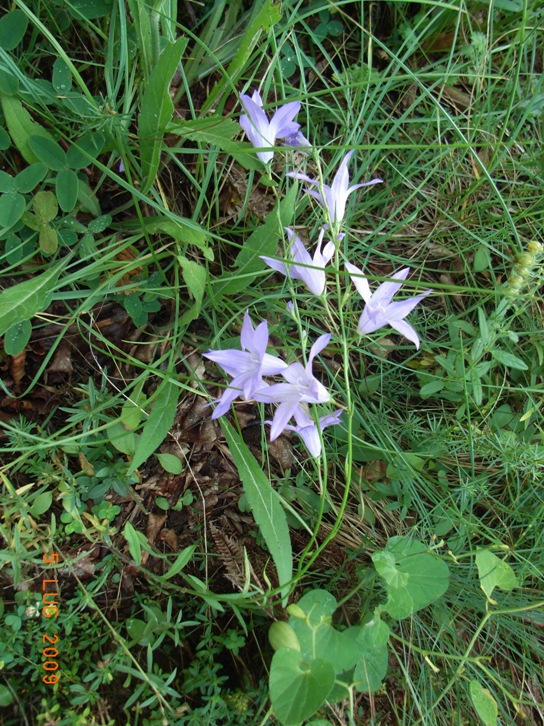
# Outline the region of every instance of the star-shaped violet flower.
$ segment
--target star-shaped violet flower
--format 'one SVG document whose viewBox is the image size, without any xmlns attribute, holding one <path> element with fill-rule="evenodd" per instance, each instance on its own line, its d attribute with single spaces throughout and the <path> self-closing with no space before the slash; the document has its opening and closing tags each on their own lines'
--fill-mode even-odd
<svg viewBox="0 0 544 726">
<path fill-rule="evenodd" d="M 216 419 L 227 412 L 233 400 L 242 394 L 245 400 L 249 400 L 257 389 L 262 390 L 267 386 L 262 377 L 280 374 L 288 368 L 287 364 L 279 358 L 266 353 L 269 338 L 267 322 L 263 321 L 254 329 L 250 316 L 246 309 L 241 334 L 241 345 L 244 350 L 231 349 L 223 350 L 211 350 L 203 355 L 221 366 L 232 379 L 220 398 L 211 418 Z"/>
<path fill-rule="evenodd" d="M 307 193 L 314 197 L 326 211 L 330 222 L 334 227 L 338 227 L 344 218 L 347 200 L 350 194 L 359 188 L 383 182 L 381 179 L 377 178 L 367 182 L 349 186 L 349 179 L 348 164 L 354 152 L 354 149 L 346 154 L 338 169 L 331 186 L 326 185 L 319 180 L 313 179 L 303 174 L 295 172 L 288 173 L 287 176 L 304 181 L 309 184 L 318 187 L 319 191 L 315 189 L 306 189 Z"/>
<path fill-rule="evenodd" d="M 358 324 L 358 331 L 361 335 L 371 333 L 387 325 L 390 326 L 413 343 L 419 349 L 420 341 L 416 331 L 404 319 L 426 295 L 430 294 L 433 290 L 428 290 L 417 296 L 401 301 L 393 302 L 392 299 L 402 286 L 410 271 L 408 267 L 401 269 L 391 276 L 393 280 L 398 280 L 402 282 L 383 282 L 372 294 L 368 281 L 359 268 L 352 264 L 346 262 L 346 267 L 357 290 L 366 303 Z"/>
<path fill-rule="evenodd" d="M 330 340 L 331 334 L 324 334 L 319 337 L 312 346 L 306 367 L 297 361 L 281 371 L 281 375 L 288 382 L 273 384 L 255 392 L 253 396 L 256 401 L 267 403 L 279 403 L 271 425 L 270 440 L 274 441 L 283 431 L 300 403 L 327 403 L 330 399 L 330 394 L 323 385 L 313 376 L 312 367 L 314 357 L 324 349 Z"/>
<path fill-rule="evenodd" d="M 316 457 L 320 455 L 322 447 L 320 434 L 326 427 L 339 424 L 342 409 L 338 409 L 333 413 L 320 417 L 317 424 L 310 416 L 306 407 L 302 406 L 298 406 L 293 413 L 296 422 L 295 426 L 288 424 L 283 429 L 296 432 L 303 440 L 311 456 Z"/>
<path fill-rule="evenodd" d="M 286 276 L 303 281 L 307 288 L 315 295 L 320 296 L 325 288 L 325 273 L 324 269 L 334 254 L 335 246 L 333 242 L 329 240 L 322 251 L 324 230 L 321 230 L 313 258 L 308 253 L 302 242 L 292 229 L 285 228 L 291 244 L 289 254 L 293 262 L 298 264 L 286 264 L 281 261 L 265 256 L 261 256 L 268 266 Z"/>
<path fill-rule="evenodd" d="M 300 125 L 294 119 L 301 107 L 300 102 L 290 102 L 278 108 L 270 120 L 263 109 L 263 103 L 259 93 L 255 90 L 251 96 L 244 94 L 239 95 L 242 105 L 246 113 L 240 116 L 239 122 L 253 146 L 257 148 L 275 147 L 276 139 L 286 139 L 290 145 L 310 145 L 300 131 Z M 274 157 L 274 151 L 257 151 L 257 156 L 265 165 Z"/>
</svg>

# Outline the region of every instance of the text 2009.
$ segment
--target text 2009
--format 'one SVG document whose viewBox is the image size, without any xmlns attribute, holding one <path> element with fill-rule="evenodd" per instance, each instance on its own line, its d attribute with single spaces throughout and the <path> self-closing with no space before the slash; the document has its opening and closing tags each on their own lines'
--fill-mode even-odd
<svg viewBox="0 0 544 726">
<path fill-rule="evenodd" d="M 43 682 L 49 685 L 56 684 L 59 680 L 59 676 L 56 672 L 59 667 L 58 657 L 59 651 L 56 646 L 59 639 L 57 634 L 50 635 L 46 634 L 42 634 L 42 657 L 45 659 L 42 664 L 42 668 L 46 671 L 42 678 Z M 42 615 L 47 618 L 57 618 L 59 613 L 59 603 L 58 580 L 43 579 L 42 584 L 42 605 L 43 603 Z M 55 553 L 46 554 L 43 555 L 42 559 L 45 564 L 49 564 L 58 563 L 59 555 Z"/>
</svg>

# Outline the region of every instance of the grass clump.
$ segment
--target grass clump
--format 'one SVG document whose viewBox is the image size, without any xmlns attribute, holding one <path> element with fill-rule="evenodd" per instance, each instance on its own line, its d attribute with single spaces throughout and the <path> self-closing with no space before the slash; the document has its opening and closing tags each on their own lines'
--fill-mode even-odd
<svg viewBox="0 0 544 726">
<path fill-rule="evenodd" d="M 542 618 L 542 346 L 540 293 L 542 281 L 542 13 L 536 2 L 464 3 L 256 3 L 40 3 L 19 1 L 0 18 L 0 319 L 2 380 L 0 462 L 2 512 L 0 570 L 2 618 L 0 706 L 5 724 L 146 724 L 451 723 L 538 723 L 544 708 Z"/>
</svg>

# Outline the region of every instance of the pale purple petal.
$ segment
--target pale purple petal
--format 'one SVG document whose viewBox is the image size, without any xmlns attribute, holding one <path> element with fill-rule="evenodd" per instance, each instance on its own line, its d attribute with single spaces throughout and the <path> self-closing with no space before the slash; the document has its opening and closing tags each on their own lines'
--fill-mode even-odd
<svg viewBox="0 0 544 726">
<path fill-rule="evenodd" d="M 245 346 L 250 351 L 261 361 L 265 354 L 268 343 L 269 336 L 268 331 L 268 325 L 266 321 L 262 321 L 257 327 L 253 335 L 253 339 L 249 345 Z"/>
<path fill-rule="evenodd" d="M 396 293 L 402 286 L 403 282 L 392 282 L 388 281 L 380 284 L 376 291 L 372 295 L 372 303 L 373 307 L 384 306 L 389 304 Z M 397 272 L 392 275 L 392 279 L 404 281 L 410 272 L 410 268 L 406 267 Z"/>
<path fill-rule="evenodd" d="M 426 295 L 430 294 L 433 290 L 428 290 L 419 295 L 403 301 L 392 302 L 393 296 L 398 292 L 409 273 L 410 269 L 406 267 L 396 272 L 392 277 L 396 282 L 383 282 L 372 294 L 365 278 L 352 276 L 354 284 L 366 303 L 358 323 L 358 330 L 360 334 L 368 334 L 388 325 L 412 342 L 419 348 L 420 342 L 416 331 L 404 319 Z M 360 272 L 353 264 L 345 263 L 350 274 Z"/>
<path fill-rule="evenodd" d="M 229 349 L 225 350 L 211 350 L 202 355 L 205 357 L 221 366 L 227 374 L 234 377 L 241 371 L 247 369 L 250 364 L 250 354 L 246 352 L 234 349 Z"/>
<path fill-rule="evenodd" d="M 252 346 L 252 342 L 254 333 L 254 328 L 247 309 L 244 314 L 244 319 L 241 331 L 241 335 L 240 337 L 242 348 L 245 350 L 250 350 Z"/>
<path fill-rule="evenodd" d="M 414 329 L 410 324 L 403 320 L 390 320 L 389 323 L 391 327 L 410 341 L 414 343 L 418 350 L 420 346 L 420 341 L 419 337 Z"/>
<path fill-rule="evenodd" d="M 260 256 L 261 259 L 270 267 L 276 271 L 282 274 L 287 276 L 287 270 L 285 264 L 281 260 L 277 260 L 266 256 Z"/>
<path fill-rule="evenodd" d="M 282 139 L 298 132 L 300 125 L 293 120 L 299 111 L 301 106 L 300 102 L 289 102 L 276 110 L 270 122 L 270 127 L 274 137 Z"/>
<path fill-rule="evenodd" d="M 261 369 L 261 375 L 266 376 L 271 376 L 281 374 L 289 365 L 278 357 L 270 354 L 265 353 L 261 360 L 260 371 Z"/>
<path fill-rule="evenodd" d="M 315 457 L 321 453 L 321 439 L 319 430 L 323 431 L 328 426 L 339 424 L 340 420 L 341 409 L 320 418 L 317 425 L 312 419 L 306 409 L 299 405 L 294 412 L 294 416 L 296 421 L 296 426 L 290 425 L 285 425 L 285 430 L 290 430 L 296 432 L 303 440 L 310 454 Z"/>
<path fill-rule="evenodd" d="M 283 431 L 288 423 L 298 405 L 296 401 L 284 402 L 279 405 L 276 411 L 272 422 L 270 434 L 270 442 L 274 441 Z"/>
<path fill-rule="evenodd" d="M 306 369 L 311 371 L 312 363 L 313 359 L 327 346 L 331 338 L 331 334 L 323 334 L 315 341 L 311 348 L 307 366 L 306 365 Z"/>
<path fill-rule="evenodd" d="M 289 172 L 285 175 L 288 176 L 288 177 L 303 181 L 310 184 L 319 184 L 319 182 L 315 180 L 304 174 L 296 172 Z"/>
<path fill-rule="evenodd" d="M 344 265 L 350 274 L 351 279 L 355 286 L 358 292 L 367 304 L 369 302 L 372 296 L 368 281 L 364 276 L 362 271 L 356 266 L 348 262 Z"/>
<path fill-rule="evenodd" d="M 288 381 L 288 383 L 294 386 L 298 383 L 307 380 L 307 375 L 305 367 L 299 362 L 296 362 L 289 365 L 282 373 L 284 379 Z M 276 384 L 276 386 L 281 386 L 287 384 Z"/>
<path fill-rule="evenodd" d="M 383 310 L 373 310 L 368 304 L 364 309 L 360 317 L 358 324 L 358 331 L 361 335 L 365 334 L 369 334 L 387 325 L 388 325 L 388 319 Z"/>
<path fill-rule="evenodd" d="M 406 299 L 406 300 L 390 303 L 387 308 L 387 317 L 389 321 L 404 319 L 416 306 L 424 297 L 433 291 L 429 290 L 418 296 Z"/>
<path fill-rule="evenodd" d="M 299 147 L 311 147 L 310 143 L 302 133 L 299 129 L 296 132 L 284 138 L 284 144 L 288 146 Z"/>
<path fill-rule="evenodd" d="M 214 410 L 211 418 L 214 420 L 227 413 L 233 400 L 237 398 L 241 394 L 242 390 L 229 387 L 225 389 L 225 390 L 220 398 L 217 403 L 218 404 Z"/>
</svg>

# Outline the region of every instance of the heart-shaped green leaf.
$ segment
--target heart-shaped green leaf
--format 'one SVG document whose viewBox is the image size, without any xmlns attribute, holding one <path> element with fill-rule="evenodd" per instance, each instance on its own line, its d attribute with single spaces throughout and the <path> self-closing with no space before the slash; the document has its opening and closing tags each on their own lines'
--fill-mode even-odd
<svg viewBox="0 0 544 726">
<path fill-rule="evenodd" d="M 335 679 L 334 669 L 330 663 L 318 660 L 307 662 L 302 660 L 298 651 L 284 648 L 275 653 L 272 660 L 270 674 L 270 695 L 273 708 L 276 716 L 284 726 L 294 726 L 311 717 L 326 700 L 333 687 Z"/>
</svg>

